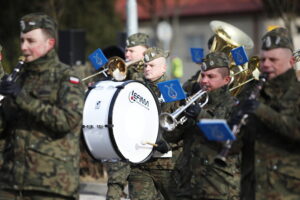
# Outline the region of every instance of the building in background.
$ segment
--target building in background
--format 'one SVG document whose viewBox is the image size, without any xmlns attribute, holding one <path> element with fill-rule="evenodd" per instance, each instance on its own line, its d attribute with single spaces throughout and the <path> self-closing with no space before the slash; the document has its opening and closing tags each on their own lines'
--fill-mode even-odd
<svg viewBox="0 0 300 200">
<path fill-rule="evenodd" d="M 173 31 L 172 35 L 172 39 L 169 45 L 170 57 L 175 56 L 181 58 L 183 63 L 183 75 L 180 82 L 185 81 L 199 69 L 197 65 L 191 61 L 190 48 L 193 47 L 204 48 L 205 54 L 208 52 L 207 41 L 214 34 L 209 25 L 212 20 L 218 20 L 226 22 L 235 26 L 251 37 L 254 43 L 254 48 L 247 52 L 249 57 L 259 53 L 260 45 L 260 39 L 269 26 L 277 25 L 278 26 L 284 26 L 284 21 L 276 19 L 269 19 L 266 14 L 262 0 L 150 0 L 137 0 L 139 23 L 139 31 L 149 34 L 152 39 L 153 45 L 157 45 L 162 48 L 166 47 L 158 40 L 157 33 L 157 25 L 162 21 L 166 21 L 170 23 Z M 126 5 L 126 0 L 116 0 L 116 12 L 120 13 L 123 19 L 126 20 L 126 10 L 124 9 Z M 300 40 L 299 30 L 292 31 L 295 44 Z"/>
</svg>

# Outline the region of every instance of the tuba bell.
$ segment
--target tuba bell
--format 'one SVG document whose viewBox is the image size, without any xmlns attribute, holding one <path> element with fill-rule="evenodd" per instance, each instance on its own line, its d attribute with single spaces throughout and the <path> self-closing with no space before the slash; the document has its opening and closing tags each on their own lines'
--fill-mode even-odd
<svg viewBox="0 0 300 200">
<path fill-rule="evenodd" d="M 222 21 L 215 21 L 210 21 L 210 26 L 212 30 L 215 34 L 215 36 L 210 49 L 210 52 L 218 51 L 223 52 L 229 57 L 230 63 L 230 73 L 232 79 L 230 85 L 230 90 L 233 96 L 238 95 L 240 91 L 242 86 L 247 83 L 254 79 L 258 79 L 258 72 L 259 60 L 257 56 L 251 57 L 248 62 L 242 65 L 237 66 L 234 61 L 231 54 L 231 50 L 240 46 L 244 46 L 245 49 L 252 49 L 254 45 L 252 39 L 245 33 L 236 27 L 232 25 Z"/>
</svg>

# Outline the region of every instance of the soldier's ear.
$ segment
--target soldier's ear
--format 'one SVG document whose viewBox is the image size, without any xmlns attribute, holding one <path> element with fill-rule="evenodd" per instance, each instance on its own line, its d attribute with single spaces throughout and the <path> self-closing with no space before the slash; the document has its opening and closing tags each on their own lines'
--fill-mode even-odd
<svg viewBox="0 0 300 200">
<path fill-rule="evenodd" d="M 48 40 L 47 41 L 50 48 L 48 49 L 51 49 L 55 47 L 56 41 L 54 38 L 48 38 Z"/>
</svg>

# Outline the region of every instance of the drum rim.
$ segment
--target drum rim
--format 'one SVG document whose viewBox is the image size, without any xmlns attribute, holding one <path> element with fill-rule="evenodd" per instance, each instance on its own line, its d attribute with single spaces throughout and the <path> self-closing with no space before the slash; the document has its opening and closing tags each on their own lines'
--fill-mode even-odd
<svg viewBox="0 0 300 200">
<path fill-rule="evenodd" d="M 111 102 L 109 109 L 108 116 L 108 130 L 110 139 L 113 147 L 117 155 L 123 160 L 125 160 L 131 163 L 133 163 L 124 157 L 120 151 L 116 143 L 113 132 L 112 119 L 112 111 L 114 107 L 116 99 L 118 96 L 121 90 L 122 89 L 128 84 L 132 82 L 136 82 L 141 84 L 148 88 L 148 89 L 151 93 L 153 95 L 156 106 L 159 115 L 161 111 L 157 96 L 153 91 L 153 90 L 148 87 L 147 85 L 140 81 L 136 80 L 129 80 L 127 81 L 126 81 L 122 84 L 118 86 L 116 91 L 113 96 Z M 154 152 L 153 149 L 152 150 L 146 158 L 139 162 L 134 162 L 134 164 L 142 163 L 150 159 L 152 156 Z M 157 142 L 159 135 L 160 129 L 158 126 L 158 131 L 156 139 Z"/>
</svg>

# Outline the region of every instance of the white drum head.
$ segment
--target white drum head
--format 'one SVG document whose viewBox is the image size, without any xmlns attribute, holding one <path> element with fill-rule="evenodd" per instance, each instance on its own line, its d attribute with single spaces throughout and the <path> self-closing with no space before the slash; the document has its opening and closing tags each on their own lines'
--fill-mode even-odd
<svg viewBox="0 0 300 200">
<path fill-rule="evenodd" d="M 145 143 L 155 143 L 157 139 L 159 126 L 159 113 L 157 106 L 157 102 L 151 91 L 140 82 L 133 81 L 123 84 L 124 88 L 119 90 L 115 95 L 110 106 L 110 114 L 107 122 L 114 124 L 110 131 L 110 135 L 117 148 L 118 154 L 121 153 L 123 157 L 131 162 L 136 163 L 144 162 L 152 153 L 153 146 Z"/>
</svg>

